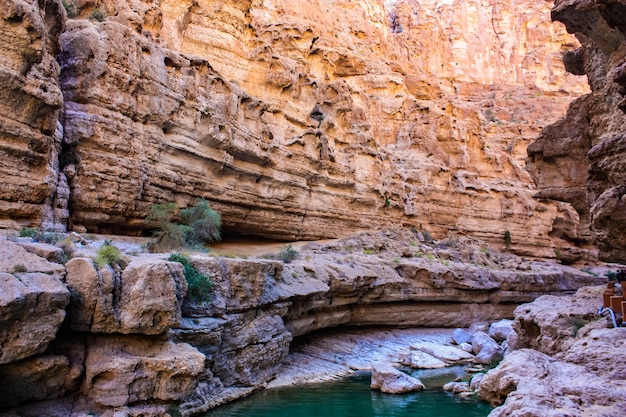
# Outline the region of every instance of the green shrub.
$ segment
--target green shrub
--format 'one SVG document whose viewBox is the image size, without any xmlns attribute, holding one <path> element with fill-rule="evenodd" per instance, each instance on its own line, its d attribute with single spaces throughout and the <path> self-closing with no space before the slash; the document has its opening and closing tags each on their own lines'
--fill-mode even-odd
<svg viewBox="0 0 626 417">
<path fill-rule="evenodd" d="M 284 246 L 281 250 L 278 255 L 278 259 L 284 262 L 285 263 L 289 263 L 296 259 L 297 257 L 297 251 L 290 245 Z"/>
<path fill-rule="evenodd" d="M 207 201 L 202 199 L 192 207 L 184 209 L 180 212 L 181 223 L 188 226 L 190 229 L 186 235 L 186 240 L 188 244 L 193 245 L 215 242 L 221 239 L 220 231 L 221 227 L 221 217 L 218 213 L 211 209 Z"/>
<path fill-rule="evenodd" d="M 98 249 L 96 257 L 94 261 L 95 265 L 99 267 L 102 267 L 106 265 L 112 266 L 117 265 L 121 267 L 124 267 L 126 263 L 119 249 L 113 245 L 109 242 L 111 241 L 105 240 L 104 244 Z"/>
<path fill-rule="evenodd" d="M 168 261 L 177 262 L 182 264 L 184 268 L 184 272 L 188 287 L 186 298 L 191 301 L 200 302 L 204 302 L 209 300 L 209 292 L 214 286 L 214 284 L 208 276 L 199 272 L 196 268 L 192 266 L 190 258 L 186 255 L 179 253 L 172 253 L 168 259 Z"/>
<path fill-rule="evenodd" d="M 40 229 L 34 228 L 23 227 L 19 232 L 19 237 L 25 237 L 32 238 L 34 242 L 39 242 L 51 244 L 55 244 L 59 241 L 64 238 L 64 234 L 51 231 L 45 231 Z"/>
<path fill-rule="evenodd" d="M 364 249 L 363 252 L 363 254 L 368 255 L 373 255 L 374 252 L 373 249 Z"/>
<path fill-rule="evenodd" d="M 13 266 L 12 271 L 12 273 L 18 273 L 27 272 L 27 269 L 25 265 L 20 263 Z"/>
<path fill-rule="evenodd" d="M 207 200 L 201 200 L 192 207 L 180 210 L 175 203 L 157 204 L 152 206 L 146 219 L 150 225 L 156 229 L 153 235 L 155 241 L 148 246 L 151 251 L 167 251 L 187 247 L 194 247 L 220 240 L 221 216 L 210 208 Z"/>
<path fill-rule="evenodd" d="M 19 237 L 24 237 L 33 238 L 37 235 L 38 231 L 37 229 L 33 228 L 24 227 L 20 230 L 19 235 Z"/>
<path fill-rule="evenodd" d="M 512 244 L 512 239 L 511 234 L 509 230 L 506 230 L 504 233 L 504 239 L 507 252 L 508 251 L 510 250 L 511 242 Z"/>
</svg>

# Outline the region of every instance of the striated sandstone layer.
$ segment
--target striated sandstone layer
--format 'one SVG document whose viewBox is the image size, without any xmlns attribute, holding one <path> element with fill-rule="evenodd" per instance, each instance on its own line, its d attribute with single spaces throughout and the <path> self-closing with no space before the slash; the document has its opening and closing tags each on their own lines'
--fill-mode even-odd
<svg viewBox="0 0 626 417">
<path fill-rule="evenodd" d="M 570 202 L 579 214 L 582 228 L 590 227 L 603 259 L 616 262 L 626 262 L 626 168 L 626 137 L 624 133 L 626 126 L 625 104 L 626 82 L 626 20 L 624 12 L 626 5 L 620 1 L 585 1 L 568 0 L 556 2 L 552 15 L 553 19 L 563 22 L 570 33 L 575 33 L 582 43 L 581 47 L 565 56 L 566 69 L 575 74 L 586 74 L 592 91 L 574 102 L 569 109 L 565 118 L 545 129 L 537 140 L 528 147 L 530 169 L 539 189 L 539 196 Z"/>
<path fill-rule="evenodd" d="M 66 28 L 47 32 L 60 46 L 60 51 L 49 49 L 61 65 L 59 81 L 51 77 L 49 91 L 63 91 L 63 109 L 57 133 L 63 137 L 60 155 L 52 154 L 42 164 L 51 166 L 45 190 L 39 193 L 48 206 L 46 217 L 25 209 L 13 212 L 0 206 L 0 217 L 38 225 L 52 219 L 62 228 L 69 214 L 69 227 L 136 234 L 144 230 L 147 211 L 153 203 L 175 202 L 184 207 L 202 196 L 222 214 L 226 232 L 294 240 L 344 236 L 355 231 L 393 225 L 413 225 L 441 238 L 450 230 L 480 237 L 495 245 L 503 245 L 503 231 L 511 231 L 513 249 L 523 254 L 579 259 L 571 244 L 585 242 L 586 234 L 577 231 L 579 216 L 568 204 L 533 199 L 534 186 L 523 167 L 527 143 L 546 125 L 556 121 L 572 98 L 587 91 L 582 78 L 566 74 L 559 55 L 578 46 L 562 27 L 548 22 L 550 2 L 400 1 L 194 1 L 166 0 L 150 3 L 107 0 L 92 2 L 77 0 L 69 4 L 70 20 L 61 12 L 46 19 Z M 7 36 L 25 29 L 8 16 Z M 2 200 L 27 202 L 10 188 Z M 51 124 L 53 134 L 57 113 L 46 112 Z M 22 184 L 21 193 L 38 188 L 32 183 Z M 16 166 L 2 175 L 9 176 L 18 171 Z M 20 157 L 15 150 L 9 160 Z"/>
</svg>

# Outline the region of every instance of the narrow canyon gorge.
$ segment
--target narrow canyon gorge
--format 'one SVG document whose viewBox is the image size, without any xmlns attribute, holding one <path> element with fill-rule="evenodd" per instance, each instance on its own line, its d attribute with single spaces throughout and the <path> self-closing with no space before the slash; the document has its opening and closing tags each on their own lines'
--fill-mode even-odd
<svg viewBox="0 0 626 417">
<path fill-rule="evenodd" d="M 496 407 L 490 416 L 622 415 L 623 362 L 610 374 L 597 367 L 623 340 L 623 331 L 598 315 L 607 278 L 626 261 L 626 97 L 626 3 L 619 0 L 498 1 L 452 0 L 0 0 L 0 318 L 0 417 L 112 416 L 193 416 L 261 389 L 295 366 L 289 349 L 328 328 L 466 328 L 476 323 L 512 319 L 514 332 L 501 365 L 484 376 L 477 395 Z M 191 264 L 214 281 L 208 300 L 189 299 L 190 283 L 182 264 L 148 251 L 154 205 L 172 203 L 183 209 L 203 199 L 221 215 L 223 237 L 299 243 L 292 259 L 192 250 Z M 121 248 L 125 262 L 112 266 L 93 263 L 97 251 L 110 243 Z M 25 230 L 34 230 L 59 242 L 17 236 Z M 564 396 L 570 400 L 550 400 L 537 407 L 538 399 Z M 574 389 L 562 381 L 578 375 Z"/>
</svg>

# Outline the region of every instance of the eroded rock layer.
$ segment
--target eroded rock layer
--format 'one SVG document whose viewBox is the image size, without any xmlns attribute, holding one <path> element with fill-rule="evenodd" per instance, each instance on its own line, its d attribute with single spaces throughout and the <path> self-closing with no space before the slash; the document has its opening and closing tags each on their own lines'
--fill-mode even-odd
<svg viewBox="0 0 626 417">
<path fill-rule="evenodd" d="M 39 200 L 21 198 L 9 188 L 3 200 L 31 202 L 39 212 L 2 208 L 1 217 L 35 224 L 50 220 L 62 225 L 69 214 L 71 227 L 136 234 L 145 228 L 146 212 L 153 203 L 174 202 L 184 206 L 202 196 L 222 214 L 226 232 L 289 239 L 310 239 L 343 236 L 355 231 L 401 223 L 425 228 L 438 237 L 453 229 L 502 245 L 504 230 L 510 230 L 515 251 L 542 256 L 567 255 L 572 243 L 586 240 L 577 230 L 579 216 L 569 205 L 533 199 L 533 185 L 523 167 L 527 143 L 562 113 L 572 97 L 587 91 L 583 79 L 566 74 L 559 55 L 575 47 L 575 39 L 548 19 L 549 3 L 414 1 L 213 1 L 193 2 L 165 0 L 157 3 L 114 1 L 68 3 L 66 29 L 47 32 L 60 44 L 60 51 L 47 48 L 49 58 L 57 57 L 61 67 L 59 82 L 51 76 L 49 88 L 64 92 L 61 157 L 52 154 L 39 165 L 52 167 Z M 6 16 L 8 35 L 24 30 L 13 17 Z M 56 112 L 47 112 L 50 122 L 44 133 L 54 134 Z M 62 28 L 64 13 L 48 18 Z M 16 52 L 7 61 L 28 60 Z M 24 190 L 36 189 L 33 181 Z M 12 151 L 10 161 L 20 157 Z M 17 114 L 9 120 L 24 120 Z"/>
<path fill-rule="evenodd" d="M 181 406 L 174 410 L 185 416 L 197 415 L 208 409 L 251 393 L 275 378 L 295 339 L 319 330 L 343 326 L 432 327 L 466 327 L 475 322 L 510 317 L 515 306 L 543 295 L 569 294 L 581 285 L 602 283 L 606 279 L 564 265 L 526 260 L 509 253 L 500 253 L 466 237 L 438 243 L 421 242 L 414 232 L 390 229 L 384 232 L 366 233 L 324 244 L 308 244 L 289 262 L 265 258 L 237 259 L 204 254 L 191 257 L 194 268 L 210 277 L 215 286 L 200 301 L 189 299 L 182 264 L 165 260 L 163 254 L 128 255 L 128 265 L 122 270 L 118 264 L 94 266 L 94 249 L 103 242 L 90 242 L 88 249 L 79 244 L 72 247 L 76 256 L 62 267 L 35 254 L 49 247 L 26 239 L 0 240 L 0 278 L 5 290 L 0 298 L 0 378 L 12 381 L 0 387 L 0 417 L 55 416 L 93 412 L 106 417 L 121 415 L 163 416 L 175 403 Z M 449 354 L 489 364 L 495 354 L 501 354 L 498 344 L 487 359 L 488 342 L 477 340 L 477 332 L 470 347 L 476 357 L 456 348 Z M 345 374 L 348 368 L 332 365 L 334 375 Z M 419 351 L 432 352 L 432 344 L 422 344 Z"/>
<path fill-rule="evenodd" d="M 582 225 L 589 223 L 603 259 L 618 262 L 626 261 L 626 169 L 625 104 L 626 79 L 624 72 L 626 61 L 626 21 L 624 12 L 626 5 L 619 1 L 557 1 L 552 13 L 553 19 L 563 22 L 570 33 L 575 33 L 582 42 L 582 47 L 565 56 L 566 68 L 573 73 L 587 75 L 592 92 L 575 101 L 569 109 L 565 118 L 545 129 L 540 137 L 528 148 L 531 172 L 539 188 L 539 195 L 571 203 L 580 215 Z"/>
</svg>

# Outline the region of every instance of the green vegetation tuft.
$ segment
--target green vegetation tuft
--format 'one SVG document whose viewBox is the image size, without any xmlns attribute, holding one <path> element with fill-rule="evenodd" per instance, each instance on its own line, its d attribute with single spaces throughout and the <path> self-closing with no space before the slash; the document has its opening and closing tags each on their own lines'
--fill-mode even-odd
<svg viewBox="0 0 626 417">
<path fill-rule="evenodd" d="M 199 272 L 196 268 L 192 266 L 189 256 L 179 253 L 172 253 L 168 259 L 168 261 L 177 262 L 183 264 L 185 277 L 188 285 L 188 290 L 186 296 L 188 300 L 196 302 L 207 302 L 210 298 L 209 294 L 214 285 L 214 284 L 208 276 Z"/>
<path fill-rule="evenodd" d="M 511 234 L 509 230 L 506 230 L 504 233 L 504 239 L 507 252 L 508 251 L 509 251 L 511 246 L 512 240 Z"/>
<path fill-rule="evenodd" d="M 12 268 L 12 273 L 20 273 L 27 272 L 27 269 L 25 265 L 20 263 L 19 264 L 15 264 Z"/>
<path fill-rule="evenodd" d="M 283 247 L 279 253 L 277 258 L 285 263 L 289 263 L 296 259 L 298 254 L 296 250 L 290 245 L 286 245 L 288 246 Z"/>
<path fill-rule="evenodd" d="M 19 234 L 19 238 L 20 237 L 34 238 L 37 235 L 38 231 L 36 228 L 32 228 L 24 227 L 20 230 Z"/>
<path fill-rule="evenodd" d="M 112 266 L 116 265 L 122 268 L 125 267 L 126 263 L 119 249 L 115 246 L 109 241 L 105 240 L 104 244 L 98 249 L 94 262 L 96 266 L 101 267 L 108 265 L 108 266 Z"/>
<path fill-rule="evenodd" d="M 99 22 L 103 22 L 106 18 L 106 12 L 102 9 L 98 7 L 96 7 L 91 14 L 90 18 Z"/>
</svg>

